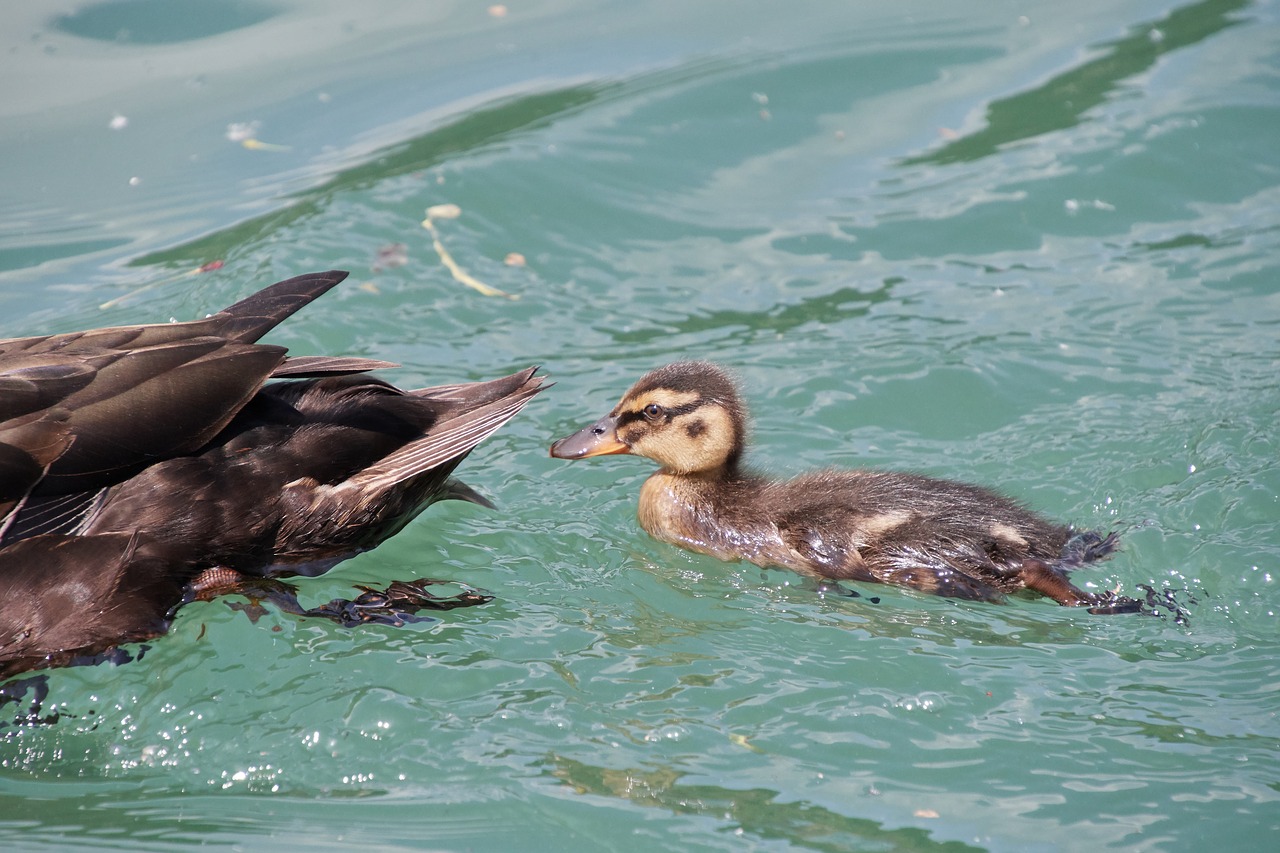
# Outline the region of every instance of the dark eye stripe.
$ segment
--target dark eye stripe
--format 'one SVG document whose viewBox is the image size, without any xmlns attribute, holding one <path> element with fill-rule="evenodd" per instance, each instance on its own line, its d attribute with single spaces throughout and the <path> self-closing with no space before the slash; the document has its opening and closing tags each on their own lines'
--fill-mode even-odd
<svg viewBox="0 0 1280 853">
<path fill-rule="evenodd" d="M 666 410 L 668 420 L 688 414 L 703 406 L 707 401 L 701 398 L 693 402 L 670 408 Z"/>
<path fill-rule="evenodd" d="M 692 402 L 665 409 L 665 419 L 668 423 L 674 418 L 691 413 L 706 403 L 705 399 L 700 398 Z M 646 420 L 642 410 L 633 410 L 624 412 L 618 416 L 617 425 L 621 427 L 636 421 Z"/>
<path fill-rule="evenodd" d="M 628 411 L 620 414 L 617 418 L 617 427 L 622 427 L 639 420 L 643 420 L 643 414 L 639 411 Z"/>
</svg>

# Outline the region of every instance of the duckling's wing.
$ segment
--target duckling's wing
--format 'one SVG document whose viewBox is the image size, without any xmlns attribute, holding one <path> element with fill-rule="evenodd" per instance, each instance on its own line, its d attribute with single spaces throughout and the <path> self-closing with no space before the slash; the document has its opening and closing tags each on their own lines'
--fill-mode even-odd
<svg viewBox="0 0 1280 853">
<path fill-rule="evenodd" d="M 893 503 L 895 497 L 921 481 L 913 478 L 876 472 L 820 472 L 800 480 L 800 488 L 785 483 L 775 487 L 788 508 L 776 520 L 780 537 L 801 565 L 819 576 L 842 580 L 871 581 L 913 588 L 928 593 L 973 600 L 1002 601 L 1004 596 L 995 580 L 999 572 L 989 557 L 958 532 L 951 530 L 947 518 L 934 515 L 922 518 L 917 513 L 921 499 L 909 507 Z"/>
</svg>

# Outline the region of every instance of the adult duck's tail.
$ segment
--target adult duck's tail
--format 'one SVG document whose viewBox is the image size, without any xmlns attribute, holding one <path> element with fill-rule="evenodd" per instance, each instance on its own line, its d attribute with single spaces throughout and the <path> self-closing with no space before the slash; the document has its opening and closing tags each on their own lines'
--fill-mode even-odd
<svg viewBox="0 0 1280 853">
<path fill-rule="evenodd" d="M 293 402 L 299 411 L 320 413 L 329 426 L 299 435 L 298 447 L 290 452 L 306 456 L 338 457 L 355 449 L 354 441 L 368 446 L 373 434 L 393 435 L 416 420 L 421 431 L 336 482 L 316 474 L 287 483 L 281 502 L 292 509 L 283 516 L 274 550 L 280 562 L 271 572 L 314 573 L 302 564 L 324 566 L 373 547 L 399 530 L 427 506 L 439 500 L 462 499 L 484 504 L 488 502 L 450 476 L 470 451 L 512 419 L 545 385 L 533 367 L 497 380 L 434 387 L 403 392 L 372 379 L 342 382 L 322 380 L 304 392 L 311 398 Z"/>
</svg>

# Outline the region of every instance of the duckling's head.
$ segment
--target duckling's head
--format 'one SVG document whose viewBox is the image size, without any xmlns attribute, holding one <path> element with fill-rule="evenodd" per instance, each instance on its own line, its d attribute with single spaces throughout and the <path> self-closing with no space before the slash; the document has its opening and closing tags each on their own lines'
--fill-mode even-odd
<svg viewBox="0 0 1280 853">
<path fill-rule="evenodd" d="M 551 445 L 551 456 L 570 460 L 609 454 L 632 454 L 652 459 L 670 473 L 691 474 L 735 471 L 745 443 L 745 412 L 733 382 L 721 368 L 707 362 L 677 362 L 647 373 L 626 393 L 610 413 L 593 424 Z"/>
</svg>

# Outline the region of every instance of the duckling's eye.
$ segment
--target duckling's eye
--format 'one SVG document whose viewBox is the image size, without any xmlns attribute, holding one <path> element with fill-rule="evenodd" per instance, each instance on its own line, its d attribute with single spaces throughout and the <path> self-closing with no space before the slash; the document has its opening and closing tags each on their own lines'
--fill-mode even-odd
<svg viewBox="0 0 1280 853">
<path fill-rule="evenodd" d="M 664 416 L 665 412 L 664 408 L 660 405 L 655 403 L 650 403 L 643 408 L 642 412 L 646 419 L 652 422 L 660 419 Z"/>
</svg>

